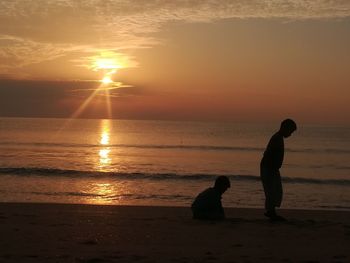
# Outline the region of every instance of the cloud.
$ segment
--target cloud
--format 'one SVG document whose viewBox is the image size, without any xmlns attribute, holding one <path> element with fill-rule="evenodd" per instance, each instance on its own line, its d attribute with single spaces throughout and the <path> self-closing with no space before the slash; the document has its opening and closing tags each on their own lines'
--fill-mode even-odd
<svg viewBox="0 0 350 263">
<path fill-rule="evenodd" d="M 61 56 L 71 51 L 77 50 L 77 47 L 66 45 L 62 45 L 51 43 L 42 43 L 34 41 L 13 36 L 3 35 L 0 38 L 0 58 L 3 62 L 7 62 L 6 66 L 10 67 L 14 65 L 19 66 L 23 66 L 29 64 L 37 63 L 47 59 L 51 60 Z"/>
<path fill-rule="evenodd" d="M 350 2 L 346 0 L 317 0 L 311 1 L 289 0 L 252 0 L 248 1 L 208 0 L 179 1 L 173 0 L 140 0 L 136 1 L 128 0 L 1 0 L 0 5 L 0 73 L 7 73 L 14 69 L 28 65 L 55 59 L 77 51 L 86 55 L 81 56 L 87 58 L 106 50 L 117 53 L 126 52 L 135 49 L 153 47 L 161 42 L 153 36 L 165 25 L 170 22 L 179 21 L 186 23 L 216 21 L 221 19 L 238 18 L 246 19 L 251 18 L 279 18 L 291 20 L 318 19 L 336 19 L 350 17 Z"/>
</svg>

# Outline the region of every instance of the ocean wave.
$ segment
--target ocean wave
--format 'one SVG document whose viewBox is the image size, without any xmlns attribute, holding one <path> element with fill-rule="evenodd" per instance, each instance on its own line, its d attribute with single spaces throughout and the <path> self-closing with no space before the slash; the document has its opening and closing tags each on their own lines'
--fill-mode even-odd
<svg viewBox="0 0 350 263">
<path fill-rule="evenodd" d="M 221 174 L 187 174 L 165 173 L 132 173 L 110 172 L 91 171 L 69 170 L 49 168 L 29 168 L 21 167 L 17 168 L 13 167 L 8 168 L 4 167 L 0 169 L 0 175 L 34 176 L 46 176 L 69 177 L 73 178 L 78 177 L 91 177 L 96 178 L 111 177 L 115 179 L 136 180 L 144 179 L 153 180 L 174 180 L 211 181 Z M 283 181 L 286 183 L 315 184 L 350 186 L 350 180 L 346 179 L 320 179 L 296 177 L 283 177 Z M 230 175 L 224 174 L 233 181 L 237 180 L 242 181 L 251 181 L 260 182 L 260 177 L 255 175 Z"/>
<path fill-rule="evenodd" d="M 17 146 L 45 147 L 54 147 L 77 148 L 98 148 L 102 147 L 105 148 L 107 147 L 111 149 L 116 148 L 126 148 L 149 149 L 172 149 L 195 150 L 204 150 L 225 151 L 263 151 L 263 148 L 253 147 L 224 146 L 206 145 L 168 145 L 146 144 L 111 144 L 107 145 L 95 144 L 87 144 L 65 143 L 41 143 L 19 142 L 0 142 L 0 145 Z"/>
<path fill-rule="evenodd" d="M 88 144 L 66 143 L 43 143 L 39 142 L 35 143 L 29 142 L 0 142 L 0 146 L 1 145 L 12 147 L 20 146 L 37 147 L 77 148 L 98 148 L 102 147 L 105 148 L 107 147 L 111 149 L 116 148 L 124 148 L 147 149 L 154 149 L 165 150 L 169 149 L 188 150 L 215 151 L 238 151 L 263 152 L 266 148 L 258 147 L 229 146 L 213 145 L 185 145 L 181 144 L 177 145 L 173 145 L 141 144 L 111 144 L 107 145 L 95 144 Z M 303 153 L 320 153 L 343 154 L 350 154 L 350 150 L 346 149 L 328 148 L 315 149 L 311 148 L 303 148 L 291 149 L 287 148 L 286 151 L 288 152 Z"/>
<path fill-rule="evenodd" d="M 131 194 L 127 193 L 123 194 L 99 194 L 87 192 L 40 192 L 35 191 L 31 192 L 21 192 L 25 194 L 30 194 L 46 196 L 67 196 L 80 197 L 97 198 L 107 200 L 133 199 L 138 199 L 142 200 L 146 199 L 169 200 L 192 200 L 192 196 L 181 195 L 177 194 L 176 195 L 168 194 L 170 195 L 154 194 Z"/>
</svg>

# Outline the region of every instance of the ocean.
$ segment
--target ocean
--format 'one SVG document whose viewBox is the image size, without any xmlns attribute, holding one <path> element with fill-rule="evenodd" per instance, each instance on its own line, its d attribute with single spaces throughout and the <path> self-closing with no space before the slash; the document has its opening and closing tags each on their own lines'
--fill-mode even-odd
<svg viewBox="0 0 350 263">
<path fill-rule="evenodd" d="M 223 196 L 223 206 L 228 207 L 251 207 L 258 208 L 264 206 L 264 195 L 259 176 L 259 164 L 265 147 L 270 137 L 279 127 L 279 123 L 228 123 L 159 121 L 63 119 L 0 118 L 0 202 L 29 202 L 134 205 L 189 206 L 199 192 L 211 186 L 218 175 L 227 175 L 231 181 L 231 187 Z M 350 127 L 299 124 L 298 129 L 290 138 L 285 139 L 286 152 L 283 166 L 281 170 L 284 188 L 283 208 L 308 209 L 333 209 L 350 210 Z"/>
</svg>

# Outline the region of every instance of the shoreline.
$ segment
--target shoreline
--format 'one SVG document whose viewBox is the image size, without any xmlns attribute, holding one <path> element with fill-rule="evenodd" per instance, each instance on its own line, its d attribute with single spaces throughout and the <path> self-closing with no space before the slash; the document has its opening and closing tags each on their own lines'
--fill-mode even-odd
<svg viewBox="0 0 350 263">
<path fill-rule="evenodd" d="M 139 208 L 145 207 L 162 208 L 171 208 L 190 209 L 191 203 L 189 203 L 187 207 L 182 204 L 175 203 L 171 205 L 167 204 L 161 204 L 157 203 L 153 204 L 147 203 L 143 204 L 137 203 L 123 203 L 119 204 L 111 203 L 95 203 L 91 202 L 91 203 L 85 202 L 87 203 L 71 202 L 61 202 L 39 201 L 27 201 L 29 202 L 21 201 L 0 201 L 0 207 L 7 204 L 12 205 L 45 205 L 49 206 L 51 205 L 56 206 L 54 205 L 63 206 L 83 206 L 120 207 Z M 306 212 L 310 211 L 311 212 L 341 212 L 350 213 L 350 208 L 346 207 L 337 207 L 333 208 L 331 207 L 319 208 L 321 207 L 313 208 L 314 207 L 306 208 L 301 208 L 297 207 L 291 208 L 285 208 L 277 208 L 277 211 L 283 211 L 289 213 L 294 211 L 296 212 L 300 211 L 301 212 L 305 211 Z M 260 206 L 258 207 L 253 206 L 251 207 L 246 207 L 240 206 L 232 207 L 224 206 L 225 211 L 234 210 L 254 210 L 261 211 L 262 216 L 264 212 L 264 208 Z"/>
<path fill-rule="evenodd" d="M 298 210 L 280 209 L 280 214 L 286 217 L 289 221 L 273 223 L 263 217 L 263 209 L 239 208 L 225 208 L 227 220 L 217 222 L 192 220 L 190 208 L 184 207 L 122 206 L 108 205 L 35 203 L 0 203 L 0 248 L 0 262 L 164 262 L 348 262 L 350 258 L 350 211 Z"/>
</svg>

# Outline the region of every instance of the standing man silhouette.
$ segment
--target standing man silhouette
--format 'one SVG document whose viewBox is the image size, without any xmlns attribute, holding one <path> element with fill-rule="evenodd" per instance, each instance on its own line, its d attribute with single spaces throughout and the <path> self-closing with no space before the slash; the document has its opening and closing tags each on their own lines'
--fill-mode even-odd
<svg viewBox="0 0 350 263">
<path fill-rule="evenodd" d="M 265 196 L 265 207 L 266 211 L 264 215 L 272 220 L 277 221 L 285 221 L 286 219 L 281 216 L 277 215 L 276 211 L 276 207 L 280 207 L 282 200 L 283 195 L 283 191 L 280 173 L 279 169 L 281 168 L 283 162 L 284 154 L 284 138 L 290 137 L 293 132 L 297 129 L 297 125 L 292 119 L 287 119 L 282 122 L 280 128 L 271 138 L 267 146 L 260 164 L 260 174 L 264 190 Z"/>
</svg>

